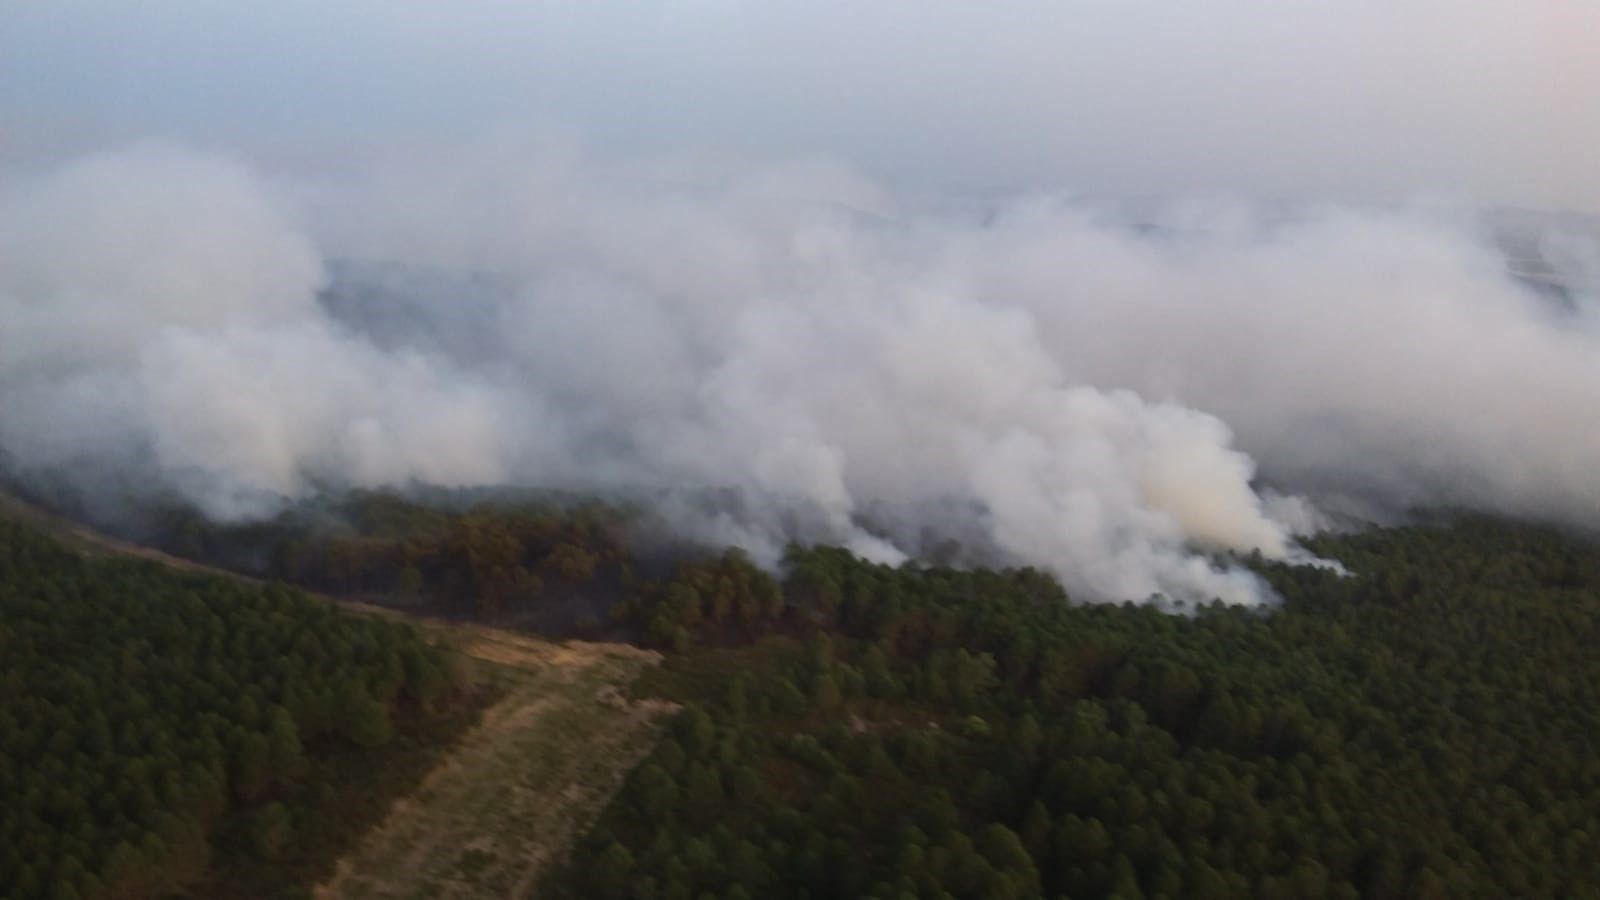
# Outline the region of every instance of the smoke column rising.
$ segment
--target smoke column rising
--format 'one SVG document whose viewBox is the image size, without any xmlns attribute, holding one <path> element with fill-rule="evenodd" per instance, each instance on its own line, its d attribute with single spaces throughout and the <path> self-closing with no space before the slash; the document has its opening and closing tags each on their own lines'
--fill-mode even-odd
<svg viewBox="0 0 1600 900">
<path fill-rule="evenodd" d="M 602 164 L 567 148 L 499 152 L 425 167 L 395 166 L 357 184 L 285 189 L 236 164 L 171 148 L 138 145 L 11 182 L 0 197 L 0 446 L 20 471 L 111 472 L 168 485 L 222 518 L 259 516 L 322 485 L 523 484 L 650 496 L 675 527 L 704 540 L 736 543 L 770 561 L 787 539 L 838 541 L 869 557 L 895 562 L 944 536 L 1001 559 L 1049 567 L 1081 598 L 1262 603 L 1266 589 L 1246 570 L 1213 561 L 1213 550 L 1308 562 L 1293 538 L 1320 522 L 1309 496 L 1400 506 L 1445 503 L 1600 524 L 1600 335 L 1590 297 L 1558 309 L 1515 282 L 1479 226 L 1433 213 L 1308 210 L 1268 218 L 1248 211 L 1180 210 L 1154 231 L 1109 224 L 1084 206 L 1040 196 L 977 212 L 919 212 L 848 171 L 825 164 L 752 167 L 698 163 Z M 1565 234 L 1566 257 L 1592 260 L 1592 242 Z"/>
</svg>

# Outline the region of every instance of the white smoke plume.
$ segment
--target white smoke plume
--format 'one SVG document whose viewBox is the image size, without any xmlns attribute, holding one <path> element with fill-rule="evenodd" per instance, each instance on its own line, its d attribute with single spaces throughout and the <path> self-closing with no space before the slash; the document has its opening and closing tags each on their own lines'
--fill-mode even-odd
<svg viewBox="0 0 1600 900">
<path fill-rule="evenodd" d="M 706 540 L 737 543 L 770 560 L 787 539 L 839 541 L 867 556 L 895 562 L 946 536 L 1007 560 L 1049 567 L 1082 599 L 1263 602 L 1265 586 L 1218 550 L 1305 561 L 1293 538 L 1321 521 L 1304 494 L 1401 507 L 1442 502 L 1600 524 L 1600 330 L 1585 297 L 1558 307 L 1516 282 L 1484 230 L 1436 214 L 1306 211 L 1291 217 L 1184 210 L 1153 230 L 1129 228 L 1057 198 L 1024 199 L 976 212 L 922 212 L 849 172 L 827 165 L 603 164 L 572 150 L 510 151 L 390 169 L 354 185 L 286 190 L 231 162 L 145 145 L 78 161 L 0 192 L 0 446 L 18 470 L 119 471 L 174 487 L 219 517 L 256 516 L 322 485 L 521 484 L 648 495 L 677 527 Z M 1589 235 L 1564 234 L 1564 260 L 1593 259 Z"/>
</svg>

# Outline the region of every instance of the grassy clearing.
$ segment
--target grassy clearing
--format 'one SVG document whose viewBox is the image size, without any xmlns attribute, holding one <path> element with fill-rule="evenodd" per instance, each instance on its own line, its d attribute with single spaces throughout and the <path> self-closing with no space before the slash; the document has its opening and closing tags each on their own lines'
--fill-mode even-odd
<svg viewBox="0 0 1600 900">
<path fill-rule="evenodd" d="M 474 626 L 450 626 L 457 643 L 507 691 L 437 768 L 340 862 L 335 876 L 316 890 L 318 898 L 462 898 L 527 896 L 544 865 L 557 859 L 598 814 L 632 766 L 653 747 L 671 703 L 624 699 L 625 689 L 640 673 L 659 662 L 656 654 L 625 645 L 573 643 L 562 645 Z"/>
<path fill-rule="evenodd" d="M 333 787 L 324 795 L 303 800 L 307 812 L 296 820 L 296 832 L 288 845 L 273 860 L 262 859 L 250 849 L 247 818 L 237 817 L 223 823 L 206 877 L 186 891 L 184 896 L 212 900 L 260 900 L 264 898 L 309 899 L 314 883 L 331 876 L 339 859 L 386 816 L 395 798 L 409 794 L 453 749 L 456 741 L 475 725 L 483 713 L 498 697 L 492 686 L 479 686 L 445 713 L 424 719 L 415 715 L 400 724 L 401 734 L 382 749 L 326 747 L 313 764 L 322 771 L 316 779 Z"/>
</svg>

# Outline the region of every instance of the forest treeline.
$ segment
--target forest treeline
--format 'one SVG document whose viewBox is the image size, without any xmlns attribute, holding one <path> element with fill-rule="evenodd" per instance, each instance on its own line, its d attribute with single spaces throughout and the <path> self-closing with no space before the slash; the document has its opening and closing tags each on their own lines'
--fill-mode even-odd
<svg viewBox="0 0 1600 900">
<path fill-rule="evenodd" d="M 270 520 L 239 524 L 217 523 L 190 508 L 174 507 L 153 518 L 148 539 L 170 552 L 259 576 L 279 579 L 320 591 L 366 598 L 389 606 L 493 619 L 538 611 L 543 605 L 570 604 L 575 595 L 594 595 L 578 616 L 591 631 L 603 624 L 604 603 L 635 583 L 625 510 L 593 502 L 565 505 L 536 501 L 497 500 L 436 502 L 377 491 L 354 491 L 323 507 L 295 507 Z"/>
<path fill-rule="evenodd" d="M 408 624 L 349 613 L 285 585 L 262 585 L 125 558 L 86 558 L 26 526 L 0 518 L 0 896 L 23 898 L 131 898 L 163 895 L 204 879 L 218 858 L 276 860 L 302 846 L 341 839 L 348 769 L 383 767 L 396 747 L 414 748 L 420 736 L 469 702 L 457 657 Z M 229 885 L 228 895 L 251 894 L 250 885 Z"/>
<path fill-rule="evenodd" d="M 619 610 L 672 655 L 647 689 L 687 705 L 668 738 L 633 773 L 602 819 L 545 887 L 555 897 L 709 898 L 1340 897 L 1600 896 L 1600 549 L 1543 528 L 1472 519 L 1445 526 L 1398 528 L 1316 539 L 1313 550 L 1344 562 L 1351 578 L 1308 567 L 1262 566 L 1285 603 L 1269 611 L 1210 606 L 1181 617 L 1138 606 L 1072 605 L 1045 573 L 874 566 L 835 548 L 793 548 L 780 583 L 736 554 L 690 563 Z"/>
</svg>

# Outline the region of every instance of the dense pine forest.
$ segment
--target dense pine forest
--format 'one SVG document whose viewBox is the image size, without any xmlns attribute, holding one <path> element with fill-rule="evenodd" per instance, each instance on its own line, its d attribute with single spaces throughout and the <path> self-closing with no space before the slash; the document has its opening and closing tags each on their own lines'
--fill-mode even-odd
<svg viewBox="0 0 1600 900">
<path fill-rule="evenodd" d="M 568 866 L 545 885 L 554 896 L 666 898 L 867 897 L 1600 897 L 1600 550 L 1544 529 L 1470 520 L 1319 539 L 1313 549 L 1344 562 L 1352 578 L 1310 568 L 1263 567 L 1286 601 L 1274 610 L 1205 607 L 1183 617 L 1139 606 L 1073 606 L 1041 572 L 876 567 L 833 548 L 793 550 L 781 588 L 736 555 L 690 565 L 622 611 L 675 653 L 648 690 L 687 704 L 669 737 L 635 773 Z"/>
<path fill-rule="evenodd" d="M 1350 573 L 1251 561 L 1283 599 L 1268 610 L 1206 606 L 1174 615 L 1141 605 L 1076 605 L 1044 571 L 872 565 L 834 547 L 793 547 L 776 575 L 736 551 L 641 555 L 624 512 L 594 505 L 433 504 L 362 493 L 321 512 L 238 528 L 172 517 L 161 542 L 196 557 L 316 588 L 415 608 L 537 627 L 549 605 L 588 619 L 581 630 L 623 635 L 669 653 L 633 690 L 684 705 L 671 730 L 539 890 L 541 896 L 670 898 L 863 897 L 1600 897 L 1600 547 L 1553 529 L 1475 518 L 1317 538 L 1310 548 Z M 227 887 L 225 872 L 261 872 L 294 855 L 363 760 L 378 759 L 457 692 L 448 659 L 409 626 L 350 616 L 292 589 L 176 573 L 150 563 L 85 560 L 19 527 L 4 530 L 0 792 L 8 799 L 0 874 L 29 896 L 143 896 L 186 883 Z"/>
<path fill-rule="evenodd" d="M 277 896 L 280 890 L 301 889 L 425 769 L 437 751 L 470 722 L 482 698 L 463 684 L 454 655 L 407 624 L 346 612 L 292 588 L 190 572 L 143 560 L 86 557 L 25 526 L 0 518 L 0 896 L 22 898 L 147 897 L 185 890 L 204 897 Z"/>
</svg>

